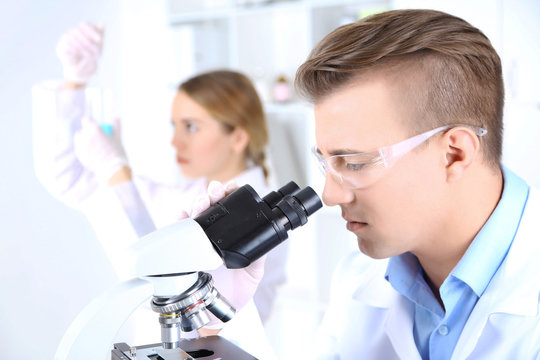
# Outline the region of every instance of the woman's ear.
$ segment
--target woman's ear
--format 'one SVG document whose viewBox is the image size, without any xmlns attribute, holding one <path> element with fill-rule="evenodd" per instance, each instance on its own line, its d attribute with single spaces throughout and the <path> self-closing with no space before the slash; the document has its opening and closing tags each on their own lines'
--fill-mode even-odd
<svg viewBox="0 0 540 360">
<path fill-rule="evenodd" d="M 444 135 L 446 152 L 446 177 L 449 182 L 457 180 L 460 178 L 473 162 L 480 151 L 480 143 L 478 137 L 473 130 L 466 127 L 458 127 L 451 129 Z"/>
<path fill-rule="evenodd" d="M 232 136 L 233 146 L 233 150 L 237 153 L 243 153 L 247 147 L 249 143 L 250 139 L 250 135 L 249 134 L 244 128 L 237 126 L 233 131 L 231 135 Z"/>
</svg>

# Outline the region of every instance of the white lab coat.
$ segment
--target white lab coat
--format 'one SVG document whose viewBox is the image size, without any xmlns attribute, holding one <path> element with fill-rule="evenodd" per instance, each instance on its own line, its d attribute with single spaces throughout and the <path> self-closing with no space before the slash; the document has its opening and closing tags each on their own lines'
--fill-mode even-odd
<svg viewBox="0 0 540 360">
<path fill-rule="evenodd" d="M 159 184 L 143 178 L 135 177 L 134 181 L 114 187 L 100 186 L 93 174 L 85 169 L 74 154 L 72 140 L 74 132 L 80 128 L 80 120 L 85 111 L 84 90 L 60 91 L 57 83 L 44 83 L 33 87 L 34 122 L 34 157 L 36 174 L 39 180 L 51 194 L 68 205 L 84 212 L 90 222 L 120 278 L 126 279 L 126 268 L 122 259 L 124 250 L 140 237 L 155 229 L 176 221 L 182 210 L 189 211 L 198 196 L 206 193 L 206 180 L 186 181 L 177 185 Z M 265 266 L 265 274 L 260 283 L 254 298 L 258 311 L 262 318 L 268 317 L 279 286 L 286 281 L 285 268 L 287 256 L 287 242 L 277 247 L 268 254 Z M 249 183 L 262 197 L 270 191 L 266 184 L 261 167 L 252 167 L 234 179 L 240 185 Z M 260 335 L 260 331 L 253 329 L 252 336 Z M 225 334 L 235 332 L 230 330 L 224 331 Z"/>
<path fill-rule="evenodd" d="M 379 359 L 383 360 L 400 359 L 414 360 L 421 359 L 416 347 L 413 336 L 414 310 L 409 301 L 395 291 L 384 278 L 387 260 L 371 260 L 357 251 L 345 257 L 336 270 L 332 286 L 332 297 L 320 329 L 315 359 Z M 524 360 L 540 358 L 540 191 L 531 189 L 521 223 L 508 255 L 474 308 L 455 347 L 452 359 L 517 359 Z"/>
</svg>

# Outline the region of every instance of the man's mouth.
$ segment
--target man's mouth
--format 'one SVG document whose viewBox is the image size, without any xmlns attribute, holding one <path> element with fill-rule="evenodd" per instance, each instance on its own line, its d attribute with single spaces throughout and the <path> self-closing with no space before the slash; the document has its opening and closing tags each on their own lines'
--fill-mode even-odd
<svg viewBox="0 0 540 360">
<path fill-rule="evenodd" d="M 342 214 L 343 219 L 346 221 L 346 229 L 352 232 L 358 231 L 367 226 L 369 224 L 368 223 L 354 219 L 346 214 Z"/>
<path fill-rule="evenodd" d="M 369 224 L 364 222 L 351 221 L 347 221 L 346 226 L 347 230 L 348 230 L 352 232 L 356 232 L 364 228 Z"/>
</svg>

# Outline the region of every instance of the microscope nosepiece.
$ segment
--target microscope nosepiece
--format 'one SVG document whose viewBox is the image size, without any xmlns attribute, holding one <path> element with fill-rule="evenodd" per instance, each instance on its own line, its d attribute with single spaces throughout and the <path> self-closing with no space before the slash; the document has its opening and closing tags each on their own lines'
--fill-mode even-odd
<svg viewBox="0 0 540 360">
<path fill-rule="evenodd" d="M 207 324 L 211 321 L 210 313 L 214 314 L 217 318 L 224 322 L 229 321 L 234 315 L 236 310 L 219 292 L 213 285 L 213 281 L 210 274 L 203 272 L 198 272 L 198 279 L 194 285 L 182 293 L 173 297 L 153 297 L 151 303 L 152 309 L 160 314 L 159 321 L 161 325 L 161 332 L 163 347 L 169 349 L 178 347 L 180 339 L 180 330 L 187 332 L 199 329 Z"/>
</svg>

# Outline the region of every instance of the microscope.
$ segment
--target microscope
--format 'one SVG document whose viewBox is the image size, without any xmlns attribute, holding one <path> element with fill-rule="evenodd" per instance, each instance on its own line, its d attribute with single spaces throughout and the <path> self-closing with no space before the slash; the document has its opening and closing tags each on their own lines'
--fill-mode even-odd
<svg viewBox="0 0 540 360">
<path fill-rule="evenodd" d="M 288 238 L 288 231 L 305 224 L 309 216 L 323 206 L 316 193 L 309 187 L 301 189 L 292 181 L 278 190 L 271 192 L 261 199 L 250 185 L 244 185 L 193 219 L 188 218 L 155 231 L 142 238 L 126 252 L 126 263 L 132 270 L 134 278 L 119 284 L 89 304 L 75 319 L 64 336 L 56 352 L 55 360 L 105 359 L 122 360 L 234 359 L 238 360 L 255 358 L 227 340 L 218 336 L 211 336 L 192 339 L 182 339 L 181 333 L 196 330 L 209 323 L 212 315 L 223 322 L 230 321 L 237 311 L 214 286 L 212 276 L 203 270 L 213 270 L 223 264 L 229 269 L 245 268 Z M 132 313 L 151 296 L 150 307 L 157 313 L 161 331 L 161 344 L 130 346 L 125 343 L 112 344 L 116 333 Z"/>
</svg>

